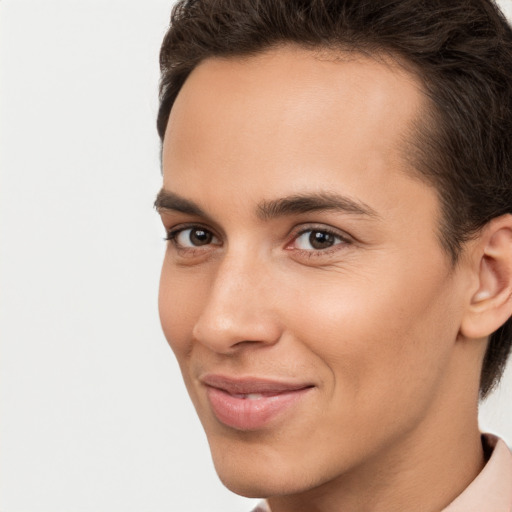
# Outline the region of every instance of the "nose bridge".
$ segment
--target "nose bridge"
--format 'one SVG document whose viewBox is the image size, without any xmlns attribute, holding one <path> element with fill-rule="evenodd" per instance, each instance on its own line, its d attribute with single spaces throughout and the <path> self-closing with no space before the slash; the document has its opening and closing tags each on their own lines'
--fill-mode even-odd
<svg viewBox="0 0 512 512">
<path fill-rule="evenodd" d="M 194 327 L 193 335 L 197 341 L 210 346 L 213 350 L 222 352 L 231 350 L 234 346 L 242 342 L 257 342 L 269 344 L 275 342 L 279 337 L 279 329 L 272 298 L 273 293 L 271 281 L 267 273 L 265 264 L 259 259 L 257 255 L 246 248 L 228 251 L 218 266 L 201 313 Z"/>
</svg>

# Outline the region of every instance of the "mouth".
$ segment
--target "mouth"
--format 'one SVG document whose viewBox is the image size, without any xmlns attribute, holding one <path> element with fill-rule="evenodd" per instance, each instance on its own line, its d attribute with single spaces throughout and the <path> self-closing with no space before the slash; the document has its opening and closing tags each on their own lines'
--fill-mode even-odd
<svg viewBox="0 0 512 512">
<path fill-rule="evenodd" d="M 276 419 L 292 409 L 298 402 L 302 401 L 313 388 L 313 384 L 301 382 L 286 382 L 257 378 L 242 378 L 238 379 L 217 375 L 206 375 L 200 379 L 206 390 L 206 394 L 211 408 L 218 421 L 224 425 L 239 430 L 258 430 L 264 428 Z"/>
</svg>

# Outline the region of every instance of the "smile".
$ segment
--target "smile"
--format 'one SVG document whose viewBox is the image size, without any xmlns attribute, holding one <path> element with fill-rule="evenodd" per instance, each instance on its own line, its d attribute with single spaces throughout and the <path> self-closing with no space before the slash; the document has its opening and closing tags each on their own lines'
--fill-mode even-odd
<svg viewBox="0 0 512 512">
<path fill-rule="evenodd" d="M 226 426 L 239 430 L 257 430 L 265 427 L 273 420 L 287 411 L 304 398 L 314 386 L 302 383 L 290 383 L 261 379 L 235 379 L 214 375 L 210 375 L 200 379 L 206 388 L 206 394 L 211 408 L 218 421 Z"/>
</svg>

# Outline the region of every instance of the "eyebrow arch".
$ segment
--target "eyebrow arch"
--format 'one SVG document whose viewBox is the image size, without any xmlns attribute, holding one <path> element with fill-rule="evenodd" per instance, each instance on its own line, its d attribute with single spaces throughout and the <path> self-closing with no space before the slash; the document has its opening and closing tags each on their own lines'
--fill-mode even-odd
<svg viewBox="0 0 512 512">
<path fill-rule="evenodd" d="M 258 207 L 257 213 L 259 218 L 263 220 L 268 220 L 279 217 L 296 214 L 300 214 L 323 211 L 333 211 L 376 218 L 379 217 L 378 213 L 368 205 L 360 201 L 357 201 L 345 196 L 330 192 L 320 192 L 316 193 L 298 194 L 274 200 L 266 201 L 262 202 Z"/>
<path fill-rule="evenodd" d="M 159 212 L 167 210 L 180 212 L 186 214 L 208 218 L 208 215 L 194 202 L 172 192 L 161 189 L 157 195 L 154 205 L 155 209 Z"/>
<path fill-rule="evenodd" d="M 266 221 L 280 217 L 322 211 L 332 211 L 378 218 L 379 216 L 375 210 L 361 201 L 357 201 L 345 196 L 329 192 L 297 194 L 273 200 L 264 201 L 259 204 L 256 211 L 258 218 Z M 169 210 L 206 218 L 210 218 L 196 203 L 175 193 L 161 189 L 157 195 L 154 206 L 158 212 Z"/>
</svg>

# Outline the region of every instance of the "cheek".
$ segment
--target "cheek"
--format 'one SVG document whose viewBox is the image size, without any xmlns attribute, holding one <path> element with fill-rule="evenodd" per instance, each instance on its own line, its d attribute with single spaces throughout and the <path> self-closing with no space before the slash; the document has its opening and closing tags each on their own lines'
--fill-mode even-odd
<svg viewBox="0 0 512 512">
<path fill-rule="evenodd" d="M 191 333 L 195 322 L 203 306 L 201 300 L 206 294 L 201 284 L 205 282 L 190 274 L 176 271 L 166 255 L 161 272 L 158 303 L 160 319 L 164 335 L 179 361 L 190 351 Z"/>
<path fill-rule="evenodd" d="M 405 402 L 408 396 L 427 394 L 441 377 L 443 365 L 447 364 L 450 352 L 458 330 L 456 303 L 443 265 L 434 273 L 428 275 L 413 268 L 397 265 L 380 264 L 379 273 L 363 276 L 355 272 L 332 276 L 332 281 L 316 287 L 308 287 L 309 293 L 303 296 L 304 301 L 291 320 L 298 336 L 329 370 L 333 378 L 335 394 L 342 393 L 342 403 L 350 396 L 360 404 L 389 403 L 389 396 L 402 396 Z"/>
</svg>

